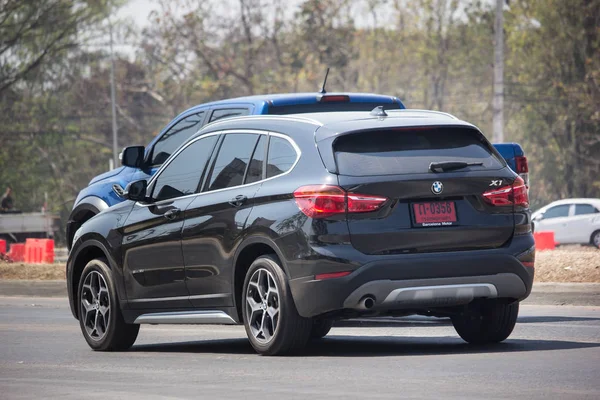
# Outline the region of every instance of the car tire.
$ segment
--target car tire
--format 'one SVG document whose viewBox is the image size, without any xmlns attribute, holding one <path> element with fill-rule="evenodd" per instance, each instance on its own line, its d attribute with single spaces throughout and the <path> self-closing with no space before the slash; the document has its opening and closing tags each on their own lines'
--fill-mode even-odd
<svg viewBox="0 0 600 400">
<path fill-rule="evenodd" d="M 136 340 L 139 330 L 139 324 L 129 324 L 125 322 L 121 311 L 114 281 L 106 259 L 100 258 L 89 261 L 82 273 L 78 288 L 77 305 L 79 312 L 80 327 L 84 337 L 90 347 L 96 351 L 121 351 L 129 349 Z"/>
<path fill-rule="evenodd" d="M 497 343 L 502 341 L 509 337 L 513 330 L 517 320 L 519 308 L 519 302 L 508 303 L 500 300 L 486 300 L 482 302 L 476 302 L 469 307 L 469 312 L 451 318 L 455 329 L 462 339 L 471 344 L 478 344 Z"/>
<path fill-rule="evenodd" d="M 316 340 L 320 339 L 324 337 L 328 334 L 331 329 L 333 325 L 333 321 L 325 319 L 314 319 L 310 334 L 310 340 Z"/>
<path fill-rule="evenodd" d="M 591 244 L 600 249 L 600 230 L 595 232 L 591 235 Z"/>
<path fill-rule="evenodd" d="M 294 303 L 286 275 L 280 265 L 276 255 L 266 255 L 258 258 L 253 262 L 246 274 L 242 295 L 243 318 L 246 331 L 249 341 L 257 353 L 268 356 L 291 354 L 301 350 L 308 341 L 312 326 L 312 320 L 299 315 Z"/>
</svg>

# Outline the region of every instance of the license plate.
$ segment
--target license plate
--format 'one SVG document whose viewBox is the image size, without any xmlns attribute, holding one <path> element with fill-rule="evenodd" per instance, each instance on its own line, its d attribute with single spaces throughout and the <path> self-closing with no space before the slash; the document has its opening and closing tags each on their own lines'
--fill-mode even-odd
<svg viewBox="0 0 600 400">
<path fill-rule="evenodd" d="M 437 202 L 413 203 L 413 208 L 415 219 L 415 226 L 422 227 L 435 227 L 456 225 L 457 219 L 455 204 L 453 201 L 441 201 Z"/>
</svg>

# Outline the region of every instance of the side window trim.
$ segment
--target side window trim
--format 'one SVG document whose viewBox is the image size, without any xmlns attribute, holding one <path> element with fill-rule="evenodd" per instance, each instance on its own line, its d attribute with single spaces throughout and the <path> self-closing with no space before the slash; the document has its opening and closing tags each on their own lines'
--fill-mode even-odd
<svg viewBox="0 0 600 400">
<path fill-rule="evenodd" d="M 239 128 L 237 129 L 230 129 L 219 131 L 211 132 L 196 138 L 187 143 L 174 154 L 159 169 L 151 178 L 148 183 L 149 190 L 153 190 L 156 179 L 178 154 L 194 142 L 203 138 L 216 135 L 220 136 L 216 142 L 210 158 L 205 167 L 203 181 L 201 185 L 202 189 L 196 193 L 187 195 L 174 199 L 169 199 L 149 204 L 143 204 L 137 203 L 138 205 L 147 207 L 157 205 L 169 204 L 175 200 L 183 198 L 208 194 L 212 194 L 218 192 L 261 183 L 284 176 L 292 172 L 298 163 L 301 157 L 301 150 L 292 138 L 284 134 L 273 132 Z M 261 135 L 265 135 L 269 138 L 265 141 L 267 148 L 265 154 L 265 158 L 263 161 L 263 179 L 252 183 L 210 191 L 206 191 L 206 187 L 210 176 L 208 172 L 209 165 L 211 169 L 211 173 L 219 151 L 225 136 L 228 133 L 245 133 Z M 296 160 L 289 170 L 283 173 L 270 178 L 266 178 L 266 170 L 268 146 L 270 141 L 271 136 L 279 137 L 289 142 L 296 152 Z"/>
</svg>

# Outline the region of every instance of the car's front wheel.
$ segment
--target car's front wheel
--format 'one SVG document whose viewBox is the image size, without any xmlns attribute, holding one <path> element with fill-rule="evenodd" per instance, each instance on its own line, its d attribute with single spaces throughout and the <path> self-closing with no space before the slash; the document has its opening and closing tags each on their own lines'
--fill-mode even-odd
<svg viewBox="0 0 600 400">
<path fill-rule="evenodd" d="M 247 272 L 243 288 L 242 300 L 244 325 L 250 342 L 254 349 L 261 355 L 281 355 L 295 352 L 305 346 L 309 338 L 312 325 L 312 320 L 299 315 L 295 306 L 288 283 L 288 280 L 276 257 L 268 255 L 260 257 L 254 261 Z"/>
<path fill-rule="evenodd" d="M 476 344 L 496 343 L 505 340 L 512 332 L 517 320 L 519 308 L 519 302 L 508 303 L 500 300 L 485 300 L 478 302 L 474 302 L 466 313 L 452 317 L 452 322 L 457 332 L 463 340 L 469 343 Z"/>
<path fill-rule="evenodd" d="M 120 309 L 114 281 L 110 270 L 105 259 L 99 258 L 89 262 L 83 270 L 78 289 L 79 313 L 79 319 L 81 330 L 86 341 L 93 350 L 102 351 L 116 351 L 129 349 L 136 340 L 139 330 L 139 324 L 127 324 L 124 320 Z"/>
</svg>

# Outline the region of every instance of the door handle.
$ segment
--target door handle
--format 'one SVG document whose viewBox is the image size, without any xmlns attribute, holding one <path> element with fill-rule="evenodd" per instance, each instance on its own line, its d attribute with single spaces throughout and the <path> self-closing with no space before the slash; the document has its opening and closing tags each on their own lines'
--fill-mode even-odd
<svg viewBox="0 0 600 400">
<path fill-rule="evenodd" d="M 242 206 L 246 201 L 247 200 L 247 196 L 243 195 L 239 195 L 229 201 L 229 204 L 234 205 L 232 206 L 238 207 Z"/>
<path fill-rule="evenodd" d="M 177 208 L 174 208 L 170 209 L 163 214 L 164 217 L 170 220 L 172 220 L 176 218 L 179 214 L 181 210 Z"/>
</svg>

